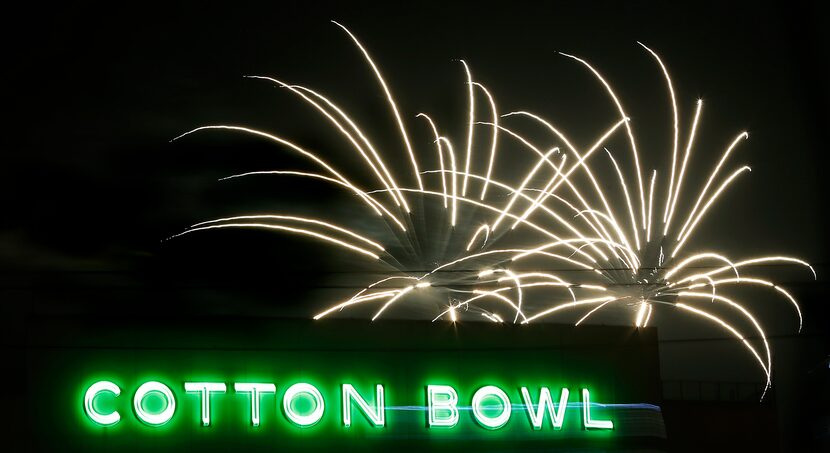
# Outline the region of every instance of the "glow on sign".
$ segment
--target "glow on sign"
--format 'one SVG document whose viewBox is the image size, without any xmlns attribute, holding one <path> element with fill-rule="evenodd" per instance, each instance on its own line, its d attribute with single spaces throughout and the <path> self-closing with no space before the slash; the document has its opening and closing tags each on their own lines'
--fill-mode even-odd
<svg viewBox="0 0 830 453">
<path fill-rule="evenodd" d="M 307 383 L 297 383 L 287 389 L 283 398 L 283 409 L 286 417 L 295 424 L 301 427 L 305 427 L 312 426 L 321 420 L 324 412 L 324 400 L 321 394 L 317 388 Z M 306 414 L 301 414 L 294 408 L 293 403 L 301 397 L 305 395 L 313 400 L 314 407 L 310 413 Z"/>
<path fill-rule="evenodd" d="M 426 384 L 426 399 L 420 407 L 426 414 L 427 427 L 452 429 L 461 422 L 461 408 L 470 411 L 472 418 L 480 427 L 490 430 L 500 429 L 512 420 L 514 406 L 507 392 L 499 387 L 491 385 L 482 386 L 471 395 L 469 406 L 462 406 L 462 399 L 455 387 L 439 384 Z M 147 381 L 137 388 L 132 399 L 135 418 L 150 428 L 167 424 L 175 415 L 177 409 L 176 398 L 170 387 L 158 381 Z M 324 418 L 326 403 L 324 397 L 318 388 L 308 383 L 296 383 L 287 387 L 282 396 L 282 411 L 285 418 L 298 427 L 312 427 Z M 545 425 L 545 418 L 549 418 L 551 427 L 555 430 L 563 429 L 570 393 L 569 388 L 562 388 L 556 405 L 548 387 L 541 387 L 535 402 L 528 387 L 520 387 L 522 404 L 517 406 L 526 409 L 531 430 L 541 430 Z M 387 427 L 385 386 L 377 383 L 372 405 L 348 382 L 340 386 L 342 425 L 347 428 L 353 426 L 354 405 L 372 427 L 381 428 Z M 121 421 L 121 414 L 115 409 L 107 411 L 95 404 L 100 395 L 109 394 L 115 401 L 112 406 L 117 406 L 117 399 L 121 394 L 121 388 L 114 382 L 103 380 L 91 384 L 83 393 L 83 410 L 88 419 L 101 427 L 111 427 Z M 183 391 L 198 395 L 200 408 L 199 424 L 207 428 L 211 427 L 211 399 L 220 397 L 227 392 L 227 384 L 223 382 L 183 382 Z M 250 405 L 250 424 L 254 427 L 261 426 L 262 395 L 278 393 L 275 383 L 236 382 L 232 384 L 235 392 L 249 395 Z M 591 413 L 592 403 L 589 389 L 581 388 L 582 430 L 614 430 L 614 421 L 595 418 Z M 144 401 L 152 397 L 161 398 L 161 409 L 154 409 Z"/>
<path fill-rule="evenodd" d="M 175 398 L 170 388 L 164 384 L 156 381 L 149 381 L 141 385 L 137 390 L 133 399 L 134 410 L 137 418 L 148 425 L 157 426 L 167 423 L 174 415 L 176 408 L 176 403 Z M 146 397 L 152 393 L 156 393 L 163 397 L 165 404 L 165 408 L 158 413 L 154 413 L 145 409 L 143 404 Z"/>
<path fill-rule="evenodd" d="M 207 382 L 185 382 L 184 387 L 186 392 L 191 393 L 197 393 L 200 395 L 201 407 L 201 420 L 203 426 L 210 426 L 210 393 L 226 393 L 226 387 L 225 383 Z"/>
<path fill-rule="evenodd" d="M 105 414 L 99 412 L 95 409 L 94 402 L 96 397 L 101 393 L 107 392 L 111 393 L 116 397 L 120 395 L 120 388 L 114 383 L 107 381 L 100 381 L 91 385 L 84 394 L 84 409 L 87 416 L 96 423 L 105 426 L 114 425 L 120 421 L 120 414 L 116 411 Z"/>
</svg>

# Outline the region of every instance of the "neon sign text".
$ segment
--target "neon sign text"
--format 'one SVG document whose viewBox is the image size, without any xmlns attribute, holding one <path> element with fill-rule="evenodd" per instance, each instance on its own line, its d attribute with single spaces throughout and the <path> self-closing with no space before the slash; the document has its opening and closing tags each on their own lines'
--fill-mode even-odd
<svg viewBox="0 0 830 453">
<path fill-rule="evenodd" d="M 423 409 L 426 413 L 427 427 L 433 429 L 451 429 L 460 423 L 462 409 L 470 411 L 476 424 L 484 429 L 496 430 L 505 426 L 515 414 L 516 407 L 524 407 L 532 430 L 542 430 L 546 425 L 555 430 L 562 429 L 571 392 L 568 388 L 561 388 L 556 404 L 548 387 L 541 387 L 535 395 L 526 387 L 520 387 L 521 404 L 514 407 L 510 397 L 504 389 L 493 385 L 482 386 L 469 397 L 469 406 L 461 406 L 463 399 L 453 386 L 427 383 Z M 149 381 L 140 385 L 133 394 L 132 405 L 135 418 L 147 426 L 155 427 L 165 425 L 176 415 L 177 399 L 171 387 L 158 381 Z M 301 382 L 286 387 L 281 396 L 281 408 L 285 419 L 300 428 L 312 427 L 322 420 L 327 411 L 327 404 L 320 390 L 312 384 Z M 369 403 L 366 397 L 368 393 L 360 393 L 350 382 L 340 385 L 340 411 L 342 425 L 346 428 L 353 426 L 353 414 L 358 411 L 372 427 L 381 428 L 386 426 L 386 402 L 384 386 L 378 383 Z M 122 389 L 114 382 L 103 380 L 91 384 L 83 394 L 83 410 L 89 420 L 102 427 L 118 425 L 124 415 L 116 409 L 111 401 L 121 397 Z M 211 427 L 211 401 L 228 393 L 228 385 L 223 382 L 184 382 L 182 389 L 186 394 L 198 397 L 200 407 L 198 423 L 205 428 Z M 273 383 L 236 382 L 232 384 L 233 392 L 247 395 L 250 407 L 250 426 L 259 427 L 261 423 L 262 397 L 267 394 L 277 394 L 277 386 Z M 591 414 L 590 389 L 581 388 L 581 429 L 609 430 L 614 428 L 614 421 L 597 418 Z M 163 402 L 160 408 L 147 407 L 146 400 L 153 397 Z"/>
</svg>

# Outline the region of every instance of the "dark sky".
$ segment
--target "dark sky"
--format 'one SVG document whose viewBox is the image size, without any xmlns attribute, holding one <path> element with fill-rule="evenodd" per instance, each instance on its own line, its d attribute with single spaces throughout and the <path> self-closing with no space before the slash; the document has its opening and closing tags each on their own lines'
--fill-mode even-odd
<svg viewBox="0 0 830 453">
<path fill-rule="evenodd" d="M 427 111 L 461 144 L 465 131 L 465 86 L 459 58 L 467 60 L 476 79 L 488 85 L 502 110 L 526 109 L 555 119 L 580 143 L 587 143 L 617 117 L 612 105 L 586 70 L 555 52 L 560 51 L 586 57 L 612 80 L 636 127 L 646 169 L 665 168 L 670 149 L 670 113 L 660 71 L 635 41 L 642 41 L 660 53 L 672 72 L 684 129 L 699 97 L 705 101 L 695 156 L 697 182 L 735 134 L 746 129 L 751 137 L 736 153 L 734 163 L 750 163 L 754 171 L 729 191 L 729 198 L 699 231 L 696 239 L 703 248 L 722 250 L 736 257 L 772 252 L 803 257 L 815 265 L 820 282 L 813 282 L 806 273 L 782 271 L 782 279 L 804 302 L 806 322 L 804 336 L 793 341 L 791 325 L 773 325 L 773 332 L 796 354 L 782 360 L 783 381 L 797 387 L 800 376 L 827 356 L 827 208 L 828 185 L 824 174 L 830 86 L 827 16 L 817 3 L 699 2 L 478 2 L 474 3 L 310 2 L 191 4 L 171 6 L 93 4 L 47 7 L 33 5 L 5 15 L 0 32 L 4 44 L 3 103 L 5 111 L 0 196 L 5 215 L 0 218 L 0 286 L 4 314 L 15 326 L 5 334 L 9 344 L 26 329 L 26 316 L 97 313 L 104 308 L 125 316 L 156 308 L 175 314 L 306 316 L 322 304 L 314 298 L 349 294 L 350 258 L 328 255 L 325 248 L 272 234 L 244 232 L 161 242 L 192 223 L 224 215 L 291 207 L 311 212 L 347 213 L 336 193 L 300 186 L 302 190 L 269 181 L 217 182 L 218 178 L 239 172 L 289 167 L 297 161 L 258 141 L 212 133 L 171 145 L 170 139 L 196 126 L 218 123 L 243 124 L 280 132 L 312 148 L 344 146 L 310 109 L 264 82 L 244 79 L 243 75 L 268 75 L 307 85 L 332 96 L 372 130 L 382 147 L 400 146 L 381 92 L 352 43 L 329 19 L 345 24 L 364 42 L 384 72 L 419 146 L 429 146 L 429 137 L 413 115 Z M 687 356 L 701 357 L 679 340 L 696 337 L 694 330 L 661 331 L 665 379 L 753 379 L 715 366 L 683 366 Z"/>
</svg>

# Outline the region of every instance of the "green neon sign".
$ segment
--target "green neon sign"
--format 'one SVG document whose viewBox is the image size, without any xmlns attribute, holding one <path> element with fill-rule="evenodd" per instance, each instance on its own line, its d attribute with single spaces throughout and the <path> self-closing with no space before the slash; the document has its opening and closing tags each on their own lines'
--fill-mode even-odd
<svg viewBox="0 0 830 453">
<path fill-rule="evenodd" d="M 33 388 L 41 389 L 31 399 L 32 426 L 50 426 L 50 435 L 38 438 L 34 450 L 99 452 L 112 451 L 270 451 L 277 447 L 291 451 L 495 451 L 613 448 L 659 442 L 665 438 L 659 401 L 659 370 L 649 351 L 628 331 L 610 329 L 606 340 L 589 331 L 591 343 L 582 340 L 571 345 L 569 335 L 548 335 L 549 329 L 502 331 L 490 326 L 437 330 L 434 324 L 384 323 L 368 329 L 361 323 L 336 322 L 324 329 L 312 323 L 280 321 L 255 329 L 242 322 L 237 335 L 218 328 L 183 330 L 179 324 L 166 330 L 135 328 L 122 332 L 99 323 L 87 329 L 94 338 L 40 350 L 32 366 Z"/>
<path fill-rule="evenodd" d="M 426 384 L 426 397 L 421 407 L 426 414 L 426 427 L 451 429 L 461 423 L 461 410 L 472 412 L 472 419 L 483 429 L 497 430 L 505 426 L 513 415 L 513 400 L 520 400 L 516 395 L 511 396 L 497 385 L 482 385 L 471 397 L 469 406 L 462 406 L 463 397 L 452 385 Z M 171 386 L 158 381 L 146 381 L 136 389 L 132 398 L 134 418 L 148 426 L 159 427 L 169 423 L 177 411 L 177 401 Z M 315 426 L 326 414 L 326 401 L 320 390 L 313 384 L 302 382 L 289 385 L 282 393 L 281 406 L 284 419 L 300 429 Z M 562 429 L 569 401 L 570 389 L 561 387 L 558 404 L 553 403 L 550 388 L 542 386 L 534 399 L 527 387 L 521 387 L 521 402 L 529 421 L 528 430 L 541 430 L 547 425 L 554 430 Z M 340 387 L 340 412 L 342 427 L 349 428 L 353 425 L 352 414 L 357 410 L 372 427 L 382 428 L 386 426 L 386 404 L 384 385 L 378 383 L 371 403 L 350 383 L 342 383 Z M 114 426 L 122 420 L 122 414 L 111 400 L 106 409 L 97 401 L 108 396 L 116 399 L 121 396 L 121 388 L 112 381 L 102 380 L 89 385 L 83 395 L 83 410 L 89 420 L 103 428 Z M 225 394 L 228 386 L 225 382 L 185 382 L 180 387 L 184 392 L 198 397 L 200 409 L 198 423 L 205 428 L 211 428 L 211 402 Z M 248 396 L 250 407 L 250 425 L 257 428 L 261 425 L 263 394 L 277 394 L 277 386 L 273 383 L 234 382 L 232 386 L 234 391 Z M 581 429 L 613 430 L 613 420 L 600 419 L 593 415 L 589 388 L 581 388 Z M 152 397 L 162 400 L 155 408 L 149 408 L 145 401 Z M 419 404 L 410 400 L 409 404 Z"/>
</svg>

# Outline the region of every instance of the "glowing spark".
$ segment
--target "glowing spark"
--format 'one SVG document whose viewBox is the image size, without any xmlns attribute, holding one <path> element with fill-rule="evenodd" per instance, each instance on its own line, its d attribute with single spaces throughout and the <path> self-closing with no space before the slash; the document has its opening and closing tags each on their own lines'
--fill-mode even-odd
<svg viewBox="0 0 830 453">
<path fill-rule="evenodd" d="M 249 223 L 231 223 L 227 224 L 213 225 L 194 228 L 189 229 L 173 237 L 177 237 L 198 231 L 227 228 L 259 228 L 293 232 L 294 233 L 315 237 L 374 258 L 379 259 L 378 255 L 370 251 L 326 235 L 312 231 L 303 229 L 271 224 Z"/>
<path fill-rule="evenodd" d="M 447 309 L 439 314 L 433 321 L 434 322 L 453 310 L 457 310 L 462 306 L 467 306 L 474 301 L 486 297 L 494 297 L 499 300 L 504 302 L 510 306 L 525 320 L 527 319 L 524 314 L 514 302 L 505 296 L 495 291 L 487 291 L 473 290 L 475 296 Z M 499 322 L 503 322 L 500 317 L 496 316 Z"/>
<path fill-rule="evenodd" d="M 484 200 L 487 189 L 489 184 L 496 153 L 499 127 L 498 126 L 498 115 L 495 103 L 491 94 L 481 83 L 474 82 L 474 85 L 480 88 L 486 96 L 491 107 L 492 116 L 493 130 L 490 155 L 484 184 L 481 193 L 480 200 Z"/>
<path fill-rule="evenodd" d="M 592 314 L 606 306 L 608 304 L 614 301 L 616 299 L 612 299 L 604 302 L 598 306 L 589 311 L 588 313 L 578 320 L 575 324 L 575 326 L 578 326 L 584 321 Z"/>
<path fill-rule="evenodd" d="M 454 151 L 452 146 L 448 139 L 444 137 L 439 137 L 438 141 L 446 144 L 447 150 L 450 157 L 451 162 L 451 166 L 453 174 L 452 183 L 452 202 L 451 225 L 455 227 L 457 215 L 457 202 L 458 198 L 457 194 L 456 175 L 455 177 L 456 169 L 456 163 Z M 446 198 L 446 192 L 445 195 Z"/>
<path fill-rule="evenodd" d="M 381 251 L 385 251 L 381 245 L 371 240 L 349 230 L 320 220 L 294 216 L 278 215 L 247 215 L 243 216 L 238 216 L 222 218 L 201 222 L 190 226 L 189 230 L 204 225 L 219 223 L 229 221 L 259 219 L 270 219 L 289 220 L 323 226 L 343 233 L 362 241 L 376 248 Z"/>
<path fill-rule="evenodd" d="M 703 105 L 702 100 L 698 100 L 695 114 L 690 135 L 688 140 L 686 149 L 680 171 L 678 176 L 674 194 L 669 196 L 672 201 L 664 227 L 664 236 L 668 234 L 669 229 L 679 195 L 683 179 L 690 154 L 697 127 L 699 116 Z"/>
<path fill-rule="evenodd" d="M 383 305 L 379 311 L 371 318 L 372 321 L 376 320 L 390 305 L 411 291 L 416 287 L 414 286 L 408 286 L 402 290 Z"/>
<path fill-rule="evenodd" d="M 387 291 L 354 298 L 336 305 L 314 316 L 313 319 L 318 320 L 327 315 L 335 311 L 339 311 L 348 306 L 367 301 L 375 300 L 392 296 L 398 293 L 400 291 Z"/>
<path fill-rule="evenodd" d="M 765 348 L 767 359 L 767 366 L 764 368 L 767 375 L 767 386 L 771 386 L 772 359 L 769 345 L 767 341 L 765 333 L 757 321 L 744 307 L 730 299 L 722 296 L 715 295 L 713 299 L 726 303 L 739 311 L 748 319 L 749 319 L 759 334 Z M 708 298 L 709 294 L 702 293 L 681 291 L 678 295 L 682 297 L 701 297 Z"/>
<path fill-rule="evenodd" d="M 552 217 L 580 238 L 585 240 L 585 237 L 569 222 L 560 216 L 554 211 L 541 204 L 540 209 Z M 533 202 L 534 200 L 520 191 L 514 188 L 492 179 L 491 183 L 495 185 L 506 189 L 513 193 L 518 193 L 521 198 Z M 560 200 L 576 213 L 580 212 L 576 207 L 556 195 L 548 194 Z M 602 236 L 602 234 L 588 219 L 586 221 L 596 234 Z M 607 256 L 594 246 L 590 246 L 605 260 L 608 260 Z M 503 212 L 503 211 L 490 205 L 486 205 L 487 209 Z M 532 227 L 534 225 L 522 220 L 521 222 Z M 472 178 L 483 179 L 479 176 L 471 175 Z M 589 210 L 601 216 L 605 215 L 592 210 Z M 506 215 L 518 219 L 519 217 L 510 214 Z M 588 256 L 593 263 L 597 261 L 592 257 Z M 535 190 L 537 189 L 524 189 L 527 191 Z"/>
<path fill-rule="evenodd" d="M 319 104 L 304 94 L 306 92 L 325 102 L 329 107 L 333 109 L 358 133 L 365 144 L 367 144 L 374 157 L 383 169 L 384 173 L 396 190 L 397 186 L 375 150 L 353 122 L 346 114 L 333 103 L 313 90 L 301 86 L 289 85 L 274 78 L 259 76 L 247 76 L 248 78 L 266 80 L 273 82 L 285 88 L 298 95 L 326 117 L 350 142 L 361 155 L 384 186 L 391 189 L 392 188 L 384 177 L 378 170 L 373 162 L 366 153 L 363 148 L 347 130 L 343 127 L 344 126 Z M 390 194 L 397 205 L 403 204 L 407 212 L 410 212 L 408 207 L 399 190 L 395 192 L 390 192 Z"/>
<path fill-rule="evenodd" d="M 751 171 L 750 167 L 744 166 L 731 174 L 715 192 L 705 204 L 701 210 L 689 226 L 688 229 L 671 254 L 672 257 L 674 257 L 688 238 L 700 220 L 709 208 L 716 200 L 722 191 L 738 176 L 745 171 Z"/>
<path fill-rule="evenodd" d="M 474 123 L 475 125 L 474 114 L 475 110 L 474 93 L 473 95 L 474 88 L 471 74 L 468 66 L 464 60 L 460 60 L 460 61 L 464 67 L 467 78 L 469 105 L 469 120 L 467 142 L 466 160 L 464 173 L 469 174 L 470 170 L 470 165 L 472 153 L 473 133 Z M 462 196 L 466 196 L 468 180 L 467 176 L 465 174 L 462 187 Z"/>
<path fill-rule="evenodd" d="M 647 218 L 647 224 L 646 243 L 650 242 L 651 231 L 653 204 L 653 199 L 654 189 L 656 177 L 656 170 L 653 170 L 649 191 L 648 211 Z"/>
<path fill-rule="evenodd" d="M 522 324 L 526 324 L 533 320 L 550 314 L 565 308 L 571 308 L 579 305 L 592 304 L 617 300 L 620 298 L 608 297 L 602 297 L 600 298 L 586 299 L 573 302 L 564 303 L 550 308 L 525 319 Z"/>
<path fill-rule="evenodd" d="M 560 52 L 561 55 L 571 58 L 581 63 L 587 67 L 603 85 L 615 104 L 619 112 L 621 117 L 624 121 L 631 146 L 637 175 L 641 207 L 641 211 L 642 223 L 645 224 L 645 202 L 643 184 L 639 161 L 639 158 L 632 129 L 628 121 L 628 117 L 624 111 L 621 103 L 615 94 L 610 85 L 601 75 L 598 71 L 591 66 L 588 62 L 578 57 Z"/>
<path fill-rule="evenodd" d="M 225 180 L 254 175 L 265 175 L 267 174 L 301 176 L 316 179 L 320 179 L 349 189 L 353 189 L 347 184 L 339 180 L 324 175 L 313 173 L 294 171 L 282 171 L 277 170 L 273 171 L 259 171 L 243 173 L 220 178 L 220 181 Z M 406 229 L 402 222 L 395 216 L 383 205 L 364 192 L 356 192 L 379 216 L 386 215 L 393 220 L 404 233 Z"/>
<path fill-rule="evenodd" d="M 489 240 L 490 229 L 487 224 L 483 224 L 476 230 L 473 236 L 470 240 L 466 248 L 466 252 L 470 250 L 479 234 L 483 231 L 485 235 L 484 240 L 482 246 L 486 245 L 488 238 Z"/>
<path fill-rule="evenodd" d="M 665 224 L 667 218 L 673 190 L 677 160 L 677 154 L 679 142 L 679 117 L 673 84 L 670 77 L 667 69 L 657 53 L 640 42 L 636 42 L 652 55 L 659 65 L 663 73 L 670 95 L 674 121 L 673 127 L 674 135 L 672 157 L 672 164 L 665 210 L 664 209 L 663 221 Z"/>
<path fill-rule="evenodd" d="M 817 279 L 817 274 L 811 265 L 805 261 L 796 258 L 784 256 L 767 256 L 758 258 L 750 259 L 734 263 L 733 268 L 738 268 L 749 265 L 753 265 L 774 262 L 786 262 L 798 264 L 807 267 L 811 272 L 814 278 Z M 705 275 L 713 275 L 728 270 L 731 266 L 724 266 L 726 267 L 719 268 L 708 273 Z"/>
<path fill-rule="evenodd" d="M 420 113 L 415 117 L 424 117 L 429 124 L 433 132 L 435 139 L 441 172 L 442 184 L 442 188 L 444 195 L 444 208 L 448 208 L 447 186 L 446 184 L 445 169 L 443 157 L 443 150 L 439 133 L 434 123 L 430 117 L 424 113 Z"/>
<path fill-rule="evenodd" d="M 351 38 L 360 50 L 371 67 L 384 92 L 396 120 L 403 140 L 407 149 L 414 171 L 415 176 L 418 183 L 419 188 L 423 190 L 423 186 L 420 175 L 416 159 L 407 133 L 404 124 L 392 95 L 388 87 L 379 70 L 371 58 L 369 54 L 356 37 L 344 26 L 334 21 L 331 22 L 343 29 Z"/>
<path fill-rule="evenodd" d="M 673 275 L 690 263 L 703 259 L 710 258 L 722 261 L 728 264 L 733 270 L 737 278 L 740 278 L 737 266 L 724 256 L 716 253 L 700 253 L 689 257 L 684 260 L 666 273 L 664 278 L 667 280 Z M 677 283 L 681 283 L 685 280 L 682 280 Z"/>
<path fill-rule="evenodd" d="M 605 207 L 607 215 L 612 219 L 612 223 L 621 236 L 620 239 L 627 244 L 628 241 L 621 232 L 601 189 L 599 187 L 588 166 L 584 164 L 585 159 L 601 146 L 604 141 L 621 125 L 628 122 L 628 118 L 624 118 L 607 131 L 604 135 L 600 137 L 592 147 L 583 155 L 579 157 L 578 162 L 571 167 L 549 191 L 551 194 L 564 182 L 568 182 L 567 178 L 580 166 L 586 171 L 594 187 Z M 501 128 L 512 136 L 516 137 L 524 144 L 534 150 L 537 154 L 541 154 L 538 149 L 529 144 L 526 140 L 508 130 Z M 515 228 L 518 222 L 526 219 L 536 208 L 536 206 L 530 206 L 510 229 Z M 606 237 L 611 238 L 600 222 L 599 225 Z M 580 201 L 588 208 L 587 204 L 580 196 Z M 555 169 L 554 165 L 548 161 L 549 165 Z M 629 265 L 636 267 L 632 264 Z"/>
<path fill-rule="evenodd" d="M 641 327 L 642 322 L 644 318 L 645 313 L 647 310 L 647 304 L 644 302 L 640 302 L 640 307 L 638 311 L 636 320 L 635 324 L 637 328 Z"/>
<path fill-rule="evenodd" d="M 650 304 L 648 304 L 648 310 L 644 321 L 643 322 L 642 327 L 647 327 L 647 326 L 652 314 L 652 310 L 653 306 Z"/>
<path fill-rule="evenodd" d="M 498 319 L 493 315 L 486 313 L 481 313 L 483 317 L 484 317 L 491 321 L 496 323 L 500 323 L 499 319 Z"/>
<path fill-rule="evenodd" d="M 799 304 L 791 294 L 781 287 L 769 281 L 761 279 L 749 277 L 734 278 L 714 280 L 707 276 L 702 276 L 709 279 L 711 287 L 716 287 L 716 285 L 737 283 L 742 284 L 757 284 L 772 288 L 783 295 L 788 299 L 795 309 L 799 320 L 798 332 L 802 331 L 803 317 Z M 695 289 L 706 285 L 704 284 L 694 284 L 687 287 L 687 289 Z"/>
<path fill-rule="evenodd" d="M 592 181 L 597 183 L 586 166 L 582 162 L 607 139 L 627 118 L 616 124 L 599 139 L 593 148 L 580 157 L 578 162 L 565 174 L 559 180 L 548 192 L 552 194 L 559 186 L 563 181 L 567 183 L 587 209 L 589 206 L 570 183 L 568 177 L 579 165 L 583 165 Z M 541 156 L 541 160 L 546 163 L 556 171 L 556 166 L 547 159 L 547 155 L 543 155 L 539 149 L 531 144 L 521 136 L 503 127 L 498 128 L 507 133 L 537 154 Z M 535 209 L 532 205 L 517 221 L 520 222 L 527 218 Z M 610 237 L 601 222 L 599 225 L 606 237 Z M 601 191 L 595 183 L 594 185 L 601 195 Z M 603 259 L 608 259 L 598 250 L 596 251 L 603 256 Z M 518 192 L 522 191 L 525 187 L 519 187 Z M 515 228 L 516 224 L 515 222 L 511 229 Z M 492 230 L 495 230 L 496 225 L 495 223 Z M 616 251 L 611 251 L 616 254 Z M 500 218 L 496 223 L 502 219 Z"/>
<path fill-rule="evenodd" d="M 711 184 L 717 175 L 721 167 L 728 157 L 733 149 L 741 139 L 748 139 L 748 132 L 741 132 L 734 140 L 727 149 L 708 179 L 686 221 L 678 234 L 677 239 L 679 240 L 689 225 L 696 212 L 707 192 Z"/>
<path fill-rule="evenodd" d="M 494 231 L 505 216 L 509 215 L 510 210 L 518 197 L 520 192 L 524 189 L 536 173 L 547 160 L 549 156 L 558 150 L 557 148 L 553 148 L 546 153 L 539 159 L 530 172 L 528 172 L 518 189 L 511 198 L 506 207 L 494 223 L 491 230 Z"/>
<path fill-rule="evenodd" d="M 288 141 L 271 134 L 266 133 L 258 130 L 237 126 L 217 125 L 211 126 L 204 126 L 196 128 L 174 138 L 172 141 L 178 140 L 186 136 L 202 130 L 226 130 L 239 131 L 265 138 L 286 146 L 291 149 L 308 158 L 327 170 L 330 173 L 351 189 L 363 197 L 367 196 L 364 192 L 356 187 L 327 163 L 312 153 Z"/>
<path fill-rule="evenodd" d="M 640 250 L 639 234 L 638 236 L 636 221 L 627 186 L 623 175 L 616 161 L 610 151 L 606 148 L 604 149 L 611 160 L 620 180 L 620 182 L 628 208 L 630 217 L 631 217 L 632 230 L 637 250 Z M 653 185 L 653 179 L 652 181 L 652 187 Z M 648 242 L 647 238 L 646 242 Z"/>
<path fill-rule="evenodd" d="M 718 317 L 699 309 L 687 305 L 682 303 L 677 303 L 675 307 L 694 313 L 711 320 L 720 325 L 731 333 L 743 343 L 756 359 L 765 374 L 769 377 L 769 372 L 766 365 L 757 351 L 745 338 L 741 333 Z"/>
</svg>

